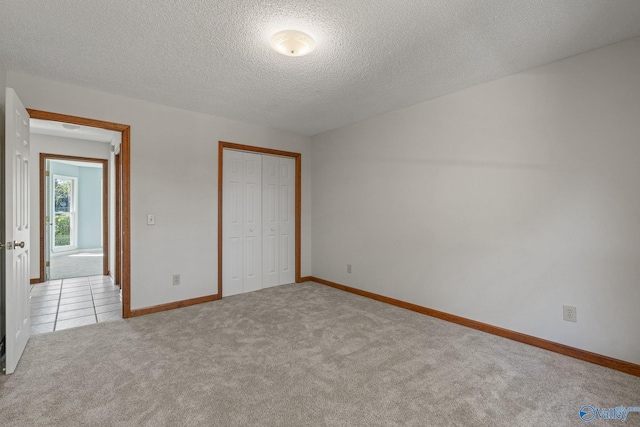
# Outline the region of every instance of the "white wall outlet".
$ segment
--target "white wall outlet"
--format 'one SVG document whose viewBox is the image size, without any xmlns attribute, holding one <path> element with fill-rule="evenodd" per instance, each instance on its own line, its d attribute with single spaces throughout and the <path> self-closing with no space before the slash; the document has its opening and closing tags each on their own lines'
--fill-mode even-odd
<svg viewBox="0 0 640 427">
<path fill-rule="evenodd" d="M 174 274 L 173 277 L 173 285 L 175 286 L 180 285 L 181 281 L 180 276 L 180 274 Z"/>
<path fill-rule="evenodd" d="M 563 305 L 563 319 L 566 321 L 577 322 L 577 314 L 576 307 L 573 306 Z"/>
<path fill-rule="evenodd" d="M 148 214 L 147 217 L 147 225 L 155 225 L 155 215 L 153 214 Z"/>
<path fill-rule="evenodd" d="M 352 273 L 352 266 L 351 264 L 347 264 L 347 273 Z"/>
</svg>

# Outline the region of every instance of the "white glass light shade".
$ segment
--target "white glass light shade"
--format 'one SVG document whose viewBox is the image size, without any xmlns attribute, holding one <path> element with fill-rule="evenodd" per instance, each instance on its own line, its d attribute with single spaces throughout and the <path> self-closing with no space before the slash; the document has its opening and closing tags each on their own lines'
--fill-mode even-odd
<svg viewBox="0 0 640 427">
<path fill-rule="evenodd" d="M 312 37 L 303 32 L 295 30 L 284 30 L 276 33 L 271 37 L 271 47 L 278 52 L 284 55 L 291 56 L 303 56 L 313 51 L 315 47 L 315 43 Z"/>
</svg>

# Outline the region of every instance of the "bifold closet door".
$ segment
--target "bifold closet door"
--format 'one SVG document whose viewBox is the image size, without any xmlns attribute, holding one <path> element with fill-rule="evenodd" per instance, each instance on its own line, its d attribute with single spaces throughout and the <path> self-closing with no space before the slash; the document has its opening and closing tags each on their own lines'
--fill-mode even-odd
<svg viewBox="0 0 640 427">
<path fill-rule="evenodd" d="M 223 150 L 223 231 L 223 297 L 262 289 L 262 155 L 230 150 Z"/>
<path fill-rule="evenodd" d="M 291 158 L 265 155 L 262 156 L 263 228 L 262 249 L 263 269 L 262 279 L 264 288 L 295 282 L 295 160 Z"/>
</svg>

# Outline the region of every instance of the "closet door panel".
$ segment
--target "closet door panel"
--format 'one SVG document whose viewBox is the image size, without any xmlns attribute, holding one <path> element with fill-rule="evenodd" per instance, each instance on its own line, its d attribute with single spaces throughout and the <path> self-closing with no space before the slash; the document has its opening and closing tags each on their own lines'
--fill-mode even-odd
<svg viewBox="0 0 640 427">
<path fill-rule="evenodd" d="M 248 153 L 243 153 L 244 175 L 244 196 L 243 211 L 244 215 L 243 228 L 243 262 L 244 266 L 243 271 L 243 292 L 248 292 L 261 289 L 262 285 L 262 168 L 262 156 L 258 154 Z"/>
<path fill-rule="evenodd" d="M 224 149 L 223 154 L 224 158 L 223 185 L 223 262 L 223 296 L 235 295 L 243 292 L 243 236 L 243 153 Z"/>
<path fill-rule="evenodd" d="M 279 203 L 279 219 L 278 223 L 279 227 L 279 284 L 295 283 L 295 160 L 291 158 L 280 158 L 279 183 L 280 190 L 279 193 L 280 198 Z"/>
<path fill-rule="evenodd" d="M 263 190 L 263 277 L 263 288 L 275 286 L 279 284 L 280 257 L 279 226 L 279 190 L 280 158 L 275 156 L 263 155 L 263 176 L 262 180 Z"/>
</svg>

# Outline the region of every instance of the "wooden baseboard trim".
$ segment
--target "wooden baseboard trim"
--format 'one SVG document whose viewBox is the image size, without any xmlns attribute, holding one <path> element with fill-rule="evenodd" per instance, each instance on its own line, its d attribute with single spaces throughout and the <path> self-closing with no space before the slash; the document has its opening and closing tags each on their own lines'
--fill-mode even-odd
<svg viewBox="0 0 640 427">
<path fill-rule="evenodd" d="M 295 283 L 301 283 L 309 281 L 311 281 L 314 279 L 310 276 L 303 276 L 305 277 L 300 277 L 298 281 Z"/>
<path fill-rule="evenodd" d="M 628 362 L 547 340 L 528 335 L 480 322 L 399 300 L 343 285 L 314 277 L 309 277 L 311 281 L 382 302 L 457 324 L 509 339 L 537 347 L 622 372 L 640 377 L 640 365 Z"/>
<path fill-rule="evenodd" d="M 33 285 L 45 282 L 39 278 L 32 278 L 34 279 L 30 279 L 30 285 Z"/>
<path fill-rule="evenodd" d="M 130 312 L 130 316 L 122 316 L 125 317 L 135 317 L 170 310 L 189 306 L 214 301 L 220 299 L 218 294 L 185 300 L 159 305 L 139 309 L 131 310 Z"/>
</svg>

